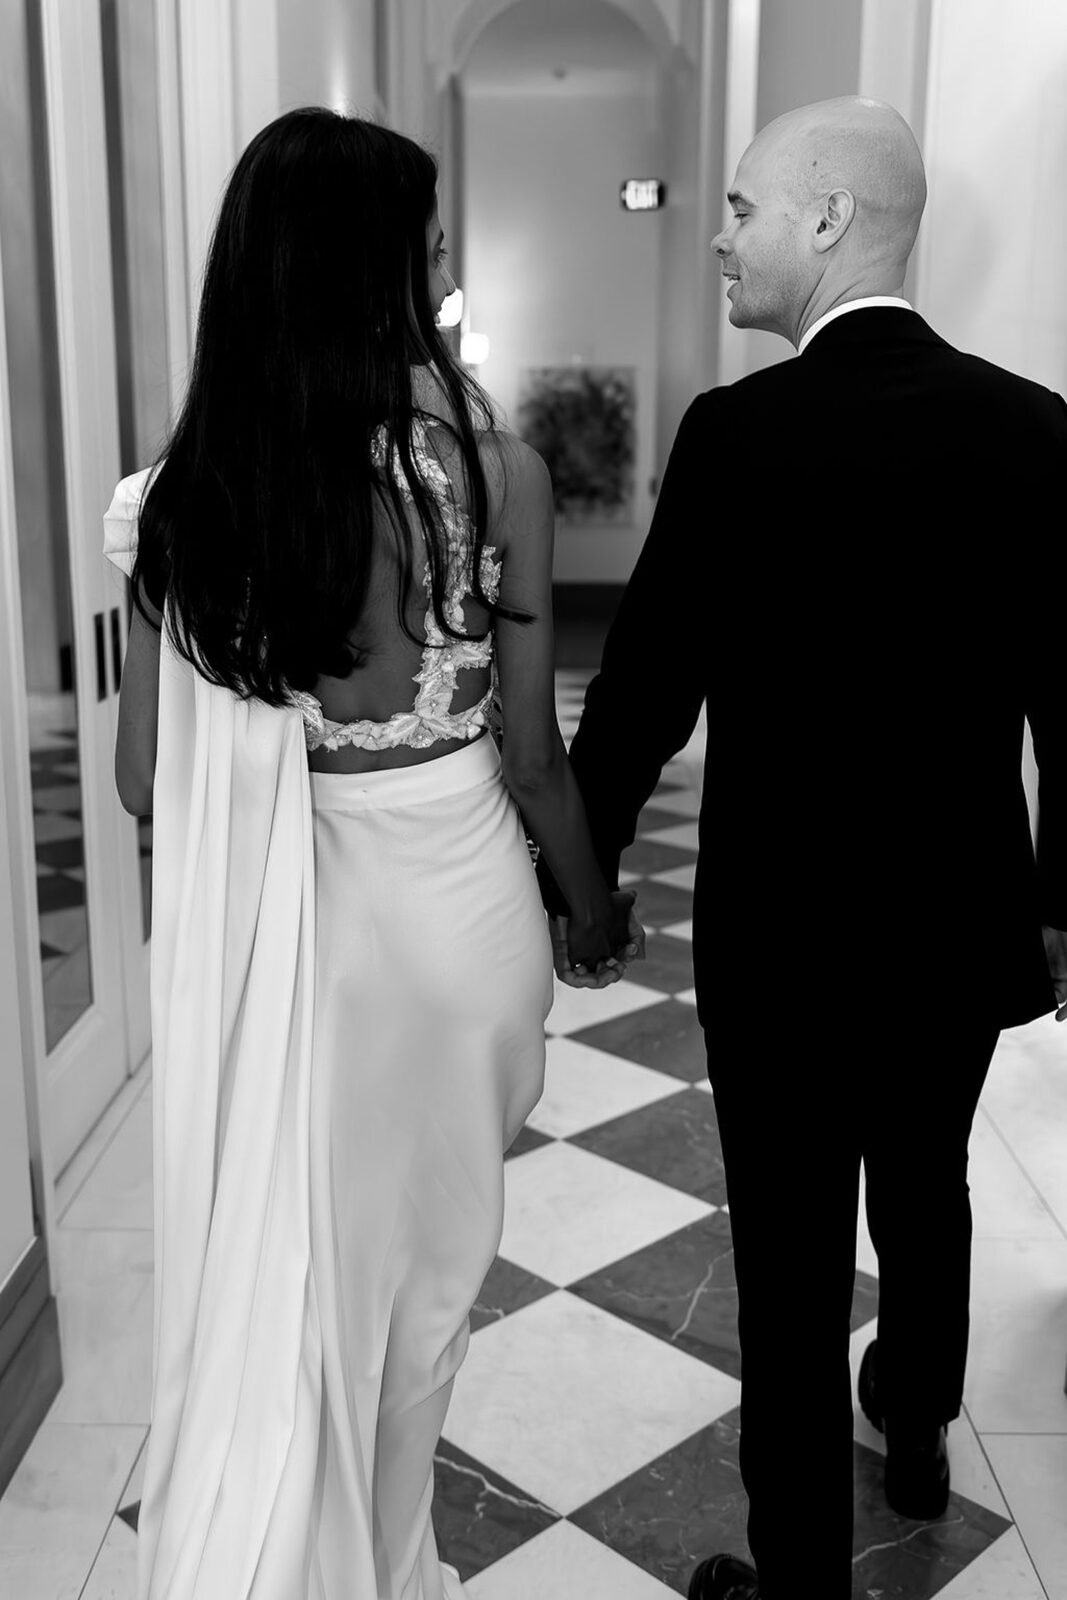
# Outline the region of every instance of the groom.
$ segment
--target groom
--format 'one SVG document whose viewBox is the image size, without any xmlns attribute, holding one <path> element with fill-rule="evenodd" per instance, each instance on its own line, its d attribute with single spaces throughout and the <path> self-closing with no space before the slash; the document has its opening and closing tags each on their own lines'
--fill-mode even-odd
<svg viewBox="0 0 1067 1600">
<path fill-rule="evenodd" d="M 970 1216 L 966 1179 L 968 1134 L 999 1031 L 1067 1001 L 1067 699 L 1061 640 L 1067 564 L 1058 516 L 1067 469 L 1067 407 L 1058 395 L 947 345 L 901 296 L 926 192 L 921 156 L 907 124 L 889 106 L 851 97 L 804 108 L 772 122 L 743 156 L 730 197 L 732 221 L 714 240 L 734 324 L 780 333 L 800 356 L 696 397 L 678 428 L 650 533 L 613 625 L 570 754 L 609 881 L 665 764 L 688 740 L 706 698 L 708 730 L 694 914 L 695 978 L 725 1163 L 737 1278 L 742 1361 L 741 1458 L 755 1568 L 724 1554 L 702 1561 L 692 1576 L 691 1600 L 847 1600 L 851 1593 L 852 1437 L 849 1349 L 860 1165 L 866 1169 L 868 1222 L 879 1260 L 879 1335 L 863 1362 L 859 1402 L 886 1437 L 885 1495 L 903 1516 L 938 1516 L 949 1493 L 945 1426 L 960 1413 L 968 1332 Z M 1040 829 L 1035 864 L 1020 766 L 1025 714 L 1040 767 Z M 549 910 L 566 910 L 546 877 Z"/>
</svg>

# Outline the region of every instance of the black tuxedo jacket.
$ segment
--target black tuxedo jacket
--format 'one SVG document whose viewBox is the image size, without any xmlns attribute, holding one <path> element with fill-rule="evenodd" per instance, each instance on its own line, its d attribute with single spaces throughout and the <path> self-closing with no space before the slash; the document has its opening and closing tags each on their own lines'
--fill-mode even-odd
<svg viewBox="0 0 1067 1600">
<path fill-rule="evenodd" d="M 951 347 L 910 309 L 861 308 L 827 324 L 798 358 L 697 396 L 679 426 L 648 538 L 612 626 L 571 753 L 599 856 L 611 882 L 664 764 L 687 742 L 706 699 L 708 728 L 694 913 L 694 957 L 701 1019 L 770 1000 L 871 1000 L 876 1006 L 962 1005 L 1008 1027 L 1054 1008 L 1040 925 L 1067 928 L 1067 571 L 1062 512 L 1067 461 L 1067 405 L 1053 392 Z M 1031 725 L 1040 773 L 1040 825 L 1036 863 L 1020 769 L 1024 715 Z M 545 870 L 541 887 L 550 910 L 565 906 Z"/>
</svg>

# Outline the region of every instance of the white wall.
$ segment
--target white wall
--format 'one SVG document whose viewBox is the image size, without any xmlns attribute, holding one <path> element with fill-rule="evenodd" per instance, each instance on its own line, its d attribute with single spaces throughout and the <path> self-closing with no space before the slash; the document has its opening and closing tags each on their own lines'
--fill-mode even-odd
<svg viewBox="0 0 1067 1600">
<path fill-rule="evenodd" d="M 719 229 L 724 206 L 723 145 L 728 52 L 726 0 L 709 5 L 689 0 L 684 15 L 686 46 L 662 77 L 660 113 L 663 127 L 663 174 L 668 186 L 667 205 L 663 213 L 660 272 L 659 377 L 657 432 L 657 474 L 661 478 L 680 420 L 692 399 L 719 381 L 721 279 L 710 249 L 710 240 Z"/>
<path fill-rule="evenodd" d="M 307 104 L 327 104 L 358 115 L 373 116 L 375 104 L 374 71 L 374 13 L 372 0 L 277 0 L 279 110 Z"/>
<path fill-rule="evenodd" d="M 733 144 L 726 149 L 727 188 L 747 144 L 759 129 L 786 111 L 812 102 L 858 92 L 864 12 L 862 0 L 758 0 L 757 72 L 754 125 L 739 137 L 733 129 Z M 729 324 L 723 329 L 725 369 L 730 379 L 794 356 L 793 346 L 779 336 L 759 330 L 734 330 Z M 734 71 L 741 69 L 742 63 L 730 62 Z M 746 0 L 744 9 L 752 10 L 752 0 Z M 899 0 L 906 9 L 908 0 Z"/>
<path fill-rule="evenodd" d="M 1067 3 L 1056 0 L 935 0 L 932 17 L 925 146 L 930 192 L 922 232 L 917 307 L 938 331 L 954 344 L 1064 392 L 1067 386 Z"/>
<path fill-rule="evenodd" d="M 622 178 L 660 173 L 660 142 L 653 89 L 606 94 L 466 95 L 466 288 L 471 328 L 490 337 L 490 356 L 478 375 L 514 421 L 522 368 L 566 363 L 576 357 L 588 364 L 636 367 L 638 436 L 633 527 L 560 528 L 557 538 L 557 578 L 564 582 L 624 582 L 647 532 L 650 507 L 647 482 L 655 469 L 659 245 L 663 213 L 631 214 L 620 209 L 618 189 Z"/>
<path fill-rule="evenodd" d="M 916 306 L 941 335 L 957 346 L 1065 393 L 1067 384 L 1067 5 L 1059 0 L 959 0 L 933 0 L 924 143 L 930 194 L 921 233 Z M 1022 767 L 1033 826 L 1036 818 L 1036 772 L 1031 741 L 1027 736 Z"/>
</svg>

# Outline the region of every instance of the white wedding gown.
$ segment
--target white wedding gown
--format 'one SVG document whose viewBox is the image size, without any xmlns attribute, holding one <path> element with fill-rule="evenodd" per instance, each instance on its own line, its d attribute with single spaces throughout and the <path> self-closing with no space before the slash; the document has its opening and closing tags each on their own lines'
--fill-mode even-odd
<svg viewBox="0 0 1067 1600">
<path fill-rule="evenodd" d="M 137 1600 L 463 1600 L 457 1572 L 439 1561 L 430 1517 L 434 1451 L 468 1337 L 468 1315 L 500 1240 L 504 1153 L 541 1093 L 552 970 L 546 925 L 521 826 L 488 734 L 424 764 L 360 774 L 309 773 L 304 732 L 314 707 L 272 708 L 210 684 L 169 646 L 161 641 L 158 753 L 154 787 L 152 1010 L 155 1295 L 152 1411 L 138 1533 Z M 146 472 L 122 481 L 105 519 L 107 556 L 129 572 Z"/>
</svg>

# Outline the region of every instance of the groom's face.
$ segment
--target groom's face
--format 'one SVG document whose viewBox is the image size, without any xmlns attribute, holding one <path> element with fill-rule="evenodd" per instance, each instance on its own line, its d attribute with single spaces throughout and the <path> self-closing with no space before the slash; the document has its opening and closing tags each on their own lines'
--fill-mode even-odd
<svg viewBox="0 0 1067 1600">
<path fill-rule="evenodd" d="M 790 337 L 795 317 L 806 296 L 805 261 L 801 247 L 802 219 L 784 178 L 789 169 L 770 149 L 761 151 L 757 142 L 743 157 L 728 197 L 732 215 L 730 223 L 712 240 L 711 247 L 720 262 L 729 302 L 729 320 L 733 326 L 760 328 Z"/>
</svg>

